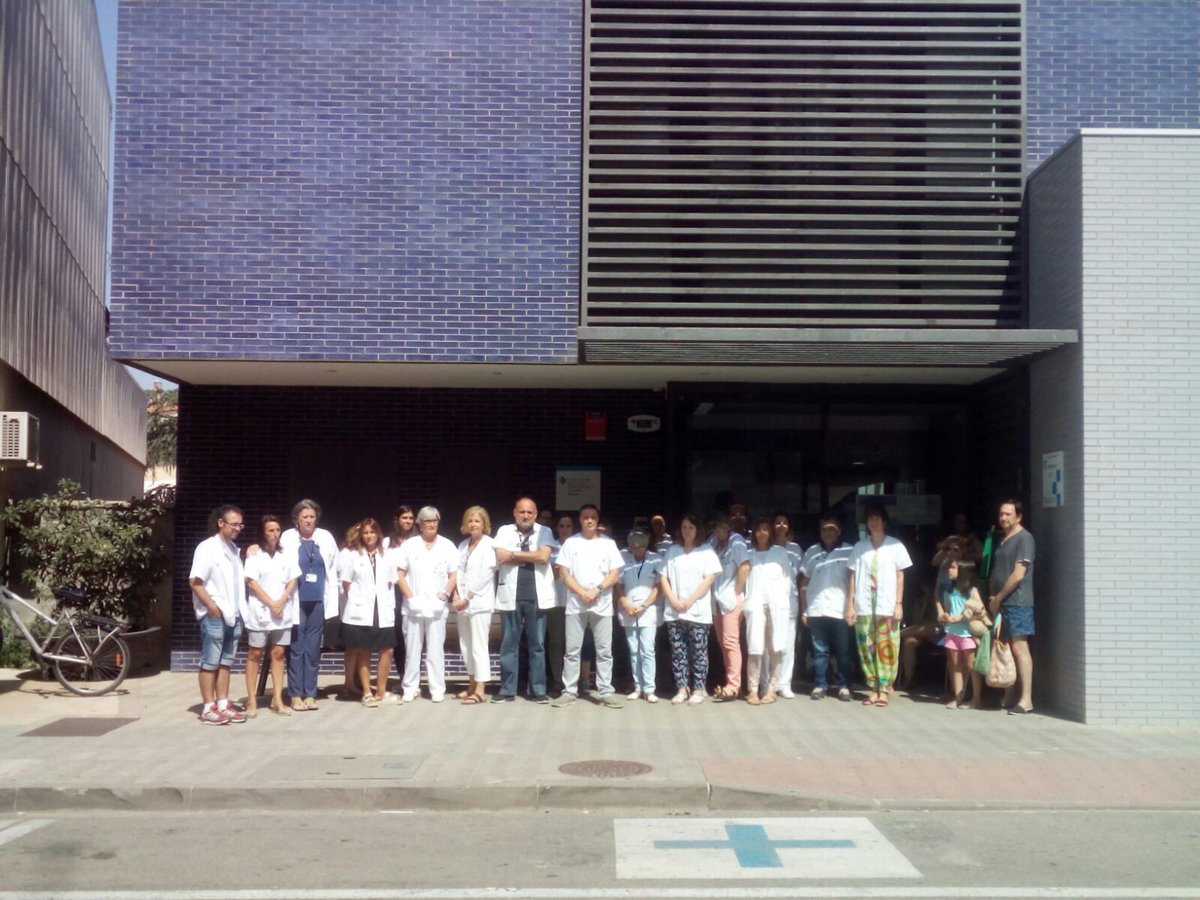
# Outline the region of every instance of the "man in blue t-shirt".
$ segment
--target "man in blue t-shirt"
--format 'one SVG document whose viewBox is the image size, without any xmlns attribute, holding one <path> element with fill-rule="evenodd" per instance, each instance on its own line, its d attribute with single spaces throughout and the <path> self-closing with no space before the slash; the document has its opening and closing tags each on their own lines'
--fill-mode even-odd
<svg viewBox="0 0 1200 900">
<path fill-rule="evenodd" d="M 1034 633 L 1034 619 L 1033 568 L 1035 556 L 1035 542 L 1031 533 L 1022 526 L 1023 513 L 1021 501 L 1009 499 L 999 506 L 998 521 L 1003 537 L 993 556 L 989 587 L 989 606 L 992 616 L 1002 612 L 1002 636 L 1009 639 L 1017 671 L 1017 682 L 1006 691 L 1004 705 L 1010 715 L 1023 715 L 1032 712 L 1032 686 L 1033 664 L 1028 640 Z"/>
</svg>

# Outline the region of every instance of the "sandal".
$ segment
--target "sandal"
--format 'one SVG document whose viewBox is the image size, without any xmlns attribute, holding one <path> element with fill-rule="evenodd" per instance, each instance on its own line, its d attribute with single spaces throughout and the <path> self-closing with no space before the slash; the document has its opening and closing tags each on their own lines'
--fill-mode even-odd
<svg viewBox="0 0 1200 900">
<path fill-rule="evenodd" d="M 296 712 L 305 711 L 305 704 L 303 698 L 292 698 L 291 703 L 291 709 Z"/>
<path fill-rule="evenodd" d="M 467 693 L 465 696 L 461 696 L 460 701 L 462 705 L 475 705 L 483 702 L 484 701 L 473 693 Z"/>
<path fill-rule="evenodd" d="M 309 697 L 304 700 L 304 711 L 314 711 L 319 708 L 317 703 L 315 697 Z"/>
<path fill-rule="evenodd" d="M 271 711 L 277 715 L 282 716 L 289 717 L 293 714 L 291 709 L 282 704 L 277 705 L 273 703 L 270 706 Z"/>
<path fill-rule="evenodd" d="M 680 689 L 670 702 L 674 705 L 680 705 L 688 701 L 688 694 L 686 689 Z"/>
<path fill-rule="evenodd" d="M 757 691 L 753 691 L 747 695 L 746 700 L 748 704 L 753 705 L 761 705 L 761 700 L 758 695 Z"/>
<path fill-rule="evenodd" d="M 777 693 L 775 689 L 771 689 L 762 697 L 761 702 L 762 705 L 773 704 L 777 699 Z"/>
<path fill-rule="evenodd" d="M 362 697 L 361 702 L 362 706 L 366 708 L 376 708 L 380 705 L 378 699 L 372 694 L 367 694 Z"/>
<path fill-rule="evenodd" d="M 878 696 L 880 697 L 874 701 L 873 705 L 877 707 L 889 707 L 889 700 L 886 694 Z"/>
</svg>

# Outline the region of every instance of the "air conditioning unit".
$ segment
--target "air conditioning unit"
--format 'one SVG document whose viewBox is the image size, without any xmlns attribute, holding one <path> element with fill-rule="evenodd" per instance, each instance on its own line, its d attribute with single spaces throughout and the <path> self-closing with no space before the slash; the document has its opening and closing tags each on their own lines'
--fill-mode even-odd
<svg viewBox="0 0 1200 900">
<path fill-rule="evenodd" d="M 39 460 L 38 419 L 30 413 L 2 411 L 0 415 L 0 463 L 23 464 L 29 467 L 37 467 Z"/>
</svg>

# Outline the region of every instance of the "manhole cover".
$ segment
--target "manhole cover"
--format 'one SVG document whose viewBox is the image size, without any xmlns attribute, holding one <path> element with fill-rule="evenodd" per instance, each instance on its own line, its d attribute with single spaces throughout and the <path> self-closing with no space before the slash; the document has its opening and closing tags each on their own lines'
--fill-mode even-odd
<svg viewBox="0 0 1200 900">
<path fill-rule="evenodd" d="M 60 719 L 24 733 L 19 736 L 48 737 L 86 737 L 101 736 L 136 720 L 135 718 L 101 717 L 74 717 Z"/>
<path fill-rule="evenodd" d="M 643 763 L 615 760 L 593 760 L 564 764 L 558 768 L 561 773 L 573 776 L 597 778 L 608 778 L 627 777 L 645 774 L 652 771 L 652 767 Z"/>
</svg>

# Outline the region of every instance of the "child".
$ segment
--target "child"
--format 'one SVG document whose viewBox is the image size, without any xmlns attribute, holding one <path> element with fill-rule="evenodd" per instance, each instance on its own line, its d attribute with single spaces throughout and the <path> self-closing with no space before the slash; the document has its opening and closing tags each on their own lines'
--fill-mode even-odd
<svg viewBox="0 0 1200 900">
<path fill-rule="evenodd" d="M 747 679 L 748 683 L 747 702 L 753 705 L 774 703 L 776 696 L 775 685 L 789 631 L 787 625 L 790 609 L 790 589 L 797 579 L 786 547 L 774 543 L 770 519 L 759 519 L 754 523 L 752 532 L 753 548 L 750 554 L 750 570 L 746 584 L 744 612 L 746 627 L 748 656 Z M 759 696 L 760 670 L 768 689 L 764 697 Z M 765 651 L 767 666 L 762 665 Z"/>
<path fill-rule="evenodd" d="M 946 707 L 950 709 L 966 708 L 965 681 L 964 675 L 969 672 L 972 686 L 972 708 L 982 709 L 982 676 L 972 668 L 975 658 L 976 642 L 970 634 L 964 613 L 965 604 L 972 598 L 979 599 L 980 595 L 974 585 L 976 568 L 973 563 L 951 559 L 947 566 L 948 582 L 937 602 L 938 621 L 945 626 L 945 635 L 940 643 L 947 649 L 951 681 L 952 696 Z"/>
</svg>

